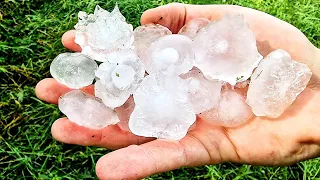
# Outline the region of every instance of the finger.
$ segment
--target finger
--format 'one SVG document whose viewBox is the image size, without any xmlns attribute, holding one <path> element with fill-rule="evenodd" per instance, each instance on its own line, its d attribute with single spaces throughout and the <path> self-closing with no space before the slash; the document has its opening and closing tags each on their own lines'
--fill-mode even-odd
<svg viewBox="0 0 320 180">
<path fill-rule="evenodd" d="M 169 28 L 173 33 L 177 33 L 187 22 L 195 18 L 202 18 L 209 19 L 209 20 L 213 19 L 212 16 L 213 13 L 217 14 L 212 10 L 212 6 L 187 5 L 178 3 L 173 3 L 169 4 L 152 9 L 145 11 L 141 17 L 141 23 L 142 25 L 150 23 L 159 24 L 160 24 Z M 213 6 L 220 10 L 220 6 Z"/>
<path fill-rule="evenodd" d="M 48 78 L 41 80 L 37 85 L 35 89 L 36 95 L 38 98 L 46 102 L 54 104 L 57 104 L 60 96 L 74 89 L 69 88 L 62 84 L 61 84 L 54 79 L 52 78 Z M 83 91 L 92 94 L 94 94 L 94 87 L 95 86 L 91 85 L 80 89 Z"/>
<path fill-rule="evenodd" d="M 172 170 L 184 166 L 189 166 L 202 165 L 210 162 L 210 157 L 201 143 L 194 138 L 188 136 L 180 141 L 170 141 L 158 139 L 139 146 L 134 145 L 109 153 L 98 160 L 96 168 L 96 172 L 99 179 L 140 179 L 156 173 Z"/>
<path fill-rule="evenodd" d="M 107 126 L 107 127 L 99 130 L 91 129 L 85 127 L 79 126 L 66 118 L 61 118 L 54 122 L 51 129 L 52 135 L 56 140 L 65 143 L 69 144 L 73 144 L 85 146 L 98 146 L 107 148 L 112 149 L 116 149 L 120 148 L 125 147 L 132 144 L 139 144 L 147 142 L 153 140 L 153 138 L 148 138 L 136 136 L 129 132 L 123 131 L 116 125 Z"/>
<path fill-rule="evenodd" d="M 170 4 L 151 9 L 144 12 L 141 17 L 141 24 L 143 25 L 151 23 L 156 24 L 160 24 L 164 26 L 169 28 L 173 33 L 177 33 L 184 24 L 186 15 L 185 12 L 185 5 L 178 3 L 173 3 L 171 4 Z"/>
<path fill-rule="evenodd" d="M 81 47 L 77 44 L 75 42 L 75 30 L 72 30 L 65 32 L 62 37 L 62 42 L 63 46 L 72 51 L 79 52 L 81 51 Z"/>
</svg>

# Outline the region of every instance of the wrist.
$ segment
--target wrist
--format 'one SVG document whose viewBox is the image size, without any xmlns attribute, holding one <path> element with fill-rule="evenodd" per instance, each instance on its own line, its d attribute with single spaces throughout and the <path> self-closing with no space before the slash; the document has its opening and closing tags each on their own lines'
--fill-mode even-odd
<svg viewBox="0 0 320 180">
<path fill-rule="evenodd" d="M 320 77 L 319 74 L 320 76 L 320 50 L 319 48 L 315 48 L 315 54 L 313 60 L 314 63 L 312 64 L 315 66 L 314 70 L 317 75 L 317 77 Z"/>
<path fill-rule="evenodd" d="M 318 48 L 316 48 L 316 61 L 318 61 L 319 63 L 320 59 L 320 49 Z"/>
<path fill-rule="evenodd" d="M 314 78 L 316 78 L 319 86 L 320 84 L 320 49 L 316 48 L 315 47 L 316 51 L 315 49 L 315 55 L 313 61 L 314 63 L 313 64 L 314 68 L 312 70 L 314 74 Z"/>
<path fill-rule="evenodd" d="M 320 49 L 316 48 L 314 48 L 312 55 L 307 62 L 307 63 L 313 74 L 308 86 L 314 89 L 320 90 Z"/>
</svg>

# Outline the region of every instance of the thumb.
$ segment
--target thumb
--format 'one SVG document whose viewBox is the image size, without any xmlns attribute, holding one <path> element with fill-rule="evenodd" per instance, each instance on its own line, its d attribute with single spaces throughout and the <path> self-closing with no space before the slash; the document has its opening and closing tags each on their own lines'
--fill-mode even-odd
<svg viewBox="0 0 320 180">
<path fill-rule="evenodd" d="M 183 166 L 191 166 L 202 165 L 210 162 L 210 157 L 208 153 L 201 143 L 197 139 L 186 136 L 185 138 L 179 141 L 170 141 L 159 139 L 153 141 L 139 146 L 135 145 L 132 145 L 122 149 L 111 152 L 99 159 L 96 168 L 96 172 L 99 179 L 106 179 L 110 180 L 115 179 L 140 179 L 154 174 L 179 168 Z"/>
</svg>

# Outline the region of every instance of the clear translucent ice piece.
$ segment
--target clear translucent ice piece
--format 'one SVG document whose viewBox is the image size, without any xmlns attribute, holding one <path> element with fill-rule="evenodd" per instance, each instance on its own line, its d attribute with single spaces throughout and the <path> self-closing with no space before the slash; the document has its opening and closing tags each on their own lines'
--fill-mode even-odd
<svg viewBox="0 0 320 180">
<path fill-rule="evenodd" d="M 149 49 L 148 49 L 146 57 L 143 57 L 142 59 L 145 65 L 146 69 L 149 74 L 157 73 L 159 72 L 172 75 L 173 74 L 177 74 L 179 75 L 185 73 L 192 69 L 194 62 L 194 52 L 192 48 L 192 40 L 186 36 L 178 35 L 168 35 L 162 37 L 153 43 Z"/>
<path fill-rule="evenodd" d="M 98 16 L 108 16 L 111 14 L 106 10 L 103 9 L 98 5 L 95 7 L 94 14 L 89 14 L 89 16 L 86 12 L 80 11 L 78 14 L 78 22 L 75 26 L 75 30 L 76 29 L 80 31 L 84 31 L 86 30 L 86 26 L 90 23 L 94 23 L 96 20 Z"/>
<path fill-rule="evenodd" d="M 132 95 L 123 105 L 115 109 L 117 113 L 120 120 L 120 121 L 117 125 L 124 131 L 130 131 L 128 124 L 132 111 L 133 112 L 135 105 L 135 103 L 132 97 Z"/>
<path fill-rule="evenodd" d="M 178 34 L 186 36 L 190 38 L 190 39 L 194 39 L 194 38 L 196 35 L 200 30 L 201 29 L 210 23 L 211 21 L 207 19 L 203 18 L 196 18 L 191 20 L 181 28 Z"/>
<path fill-rule="evenodd" d="M 216 106 L 211 109 L 200 114 L 199 115 L 200 118 L 207 120 L 217 125 L 227 127 L 234 127 L 240 125 L 244 123 L 252 117 L 253 115 L 251 108 L 247 105 L 245 101 L 245 97 L 241 95 L 242 94 L 234 90 L 228 90 L 224 90 L 223 89 L 221 98 L 219 102 Z"/>
<path fill-rule="evenodd" d="M 90 14 L 88 15 L 84 12 L 79 12 L 78 16 L 79 18 L 78 24 L 75 25 L 76 33 L 75 38 L 75 42 L 81 46 L 83 54 L 87 55 L 93 59 L 104 62 L 106 59 L 107 54 L 124 49 L 133 48 L 132 44 L 134 40 L 133 31 L 133 25 L 127 24 L 125 18 L 120 12 L 117 5 L 116 5 L 113 11 L 110 13 L 98 6 L 96 8 L 94 14 Z"/>
<path fill-rule="evenodd" d="M 100 98 L 101 98 L 105 105 L 111 108 L 119 107 L 124 104 L 129 97 L 136 89 L 142 80 L 144 76 L 145 72 L 143 65 L 133 50 L 128 50 L 124 51 L 118 51 L 120 52 L 110 54 L 107 58 L 110 62 L 105 62 L 101 64 L 96 72 L 96 75 L 99 80 L 95 83 L 95 95 Z"/>
<path fill-rule="evenodd" d="M 67 86 L 74 89 L 78 89 L 89 85 L 92 84 L 93 81 L 95 77 L 95 71 L 97 70 L 98 66 L 96 62 L 82 54 L 78 53 L 63 53 L 59 55 L 52 61 L 50 68 L 50 72 L 53 78 L 55 78 L 58 82 Z"/>
<path fill-rule="evenodd" d="M 298 95 L 305 89 L 312 75 L 312 73 L 307 65 L 298 62 L 292 61 L 290 55 L 285 51 L 280 49 L 272 52 L 266 58 L 262 60 L 258 67 L 252 75 L 247 96 L 247 102 L 251 107 L 255 115 L 260 116 L 266 116 L 272 118 L 276 118 L 280 116 L 295 100 Z"/>
<path fill-rule="evenodd" d="M 210 109 L 214 107 L 219 101 L 221 96 L 221 92 L 222 82 L 218 81 L 214 81 L 208 80 L 204 77 L 201 71 L 197 69 L 195 69 L 190 71 L 186 74 L 180 76 L 187 81 L 188 87 L 188 91 L 190 100 L 193 106 L 194 112 L 197 114 Z"/>
<path fill-rule="evenodd" d="M 152 43 L 158 39 L 163 36 L 172 34 L 172 33 L 168 28 L 158 24 L 145 24 L 147 25 L 140 26 L 136 28 L 135 29 L 133 33 L 134 35 L 134 42 L 133 44 L 136 51 L 139 57 L 142 58 L 146 55 L 147 50 L 151 45 Z"/>
<path fill-rule="evenodd" d="M 248 25 L 245 21 L 243 16 L 239 15 L 228 15 L 219 20 L 212 22 L 205 27 L 201 29 L 194 39 L 194 46 L 196 62 L 195 66 L 199 68 L 208 79 L 216 79 L 227 82 L 234 86 L 238 82 L 247 80 L 251 75 L 254 69 L 258 64 L 262 58 L 257 49 L 255 36 L 253 32 L 249 29 Z"/>
<path fill-rule="evenodd" d="M 109 125 L 115 124 L 119 122 L 119 120 L 115 112 L 107 107 L 97 98 L 89 94 L 84 93 L 80 90 L 74 90 L 65 94 L 59 98 L 58 104 L 60 111 L 66 115 L 70 121 L 74 122 L 80 126 L 82 126 L 94 129 L 100 129 L 105 127 Z"/>
<path fill-rule="evenodd" d="M 176 140 L 183 138 L 186 134 L 189 128 L 195 121 L 196 117 L 188 97 L 187 88 L 185 81 L 177 76 L 166 76 L 158 74 L 153 74 L 145 77 L 140 86 L 134 94 L 135 108 L 130 117 L 129 123 L 129 127 L 132 133 L 141 136 L 162 138 Z"/>
<path fill-rule="evenodd" d="M 245 88 L 249 85 L 250 81 L 251 80 L 247 80 L 245 81 L 239 82 L 233 87 L 238 88 L 240 89 Z"/>
</svg>

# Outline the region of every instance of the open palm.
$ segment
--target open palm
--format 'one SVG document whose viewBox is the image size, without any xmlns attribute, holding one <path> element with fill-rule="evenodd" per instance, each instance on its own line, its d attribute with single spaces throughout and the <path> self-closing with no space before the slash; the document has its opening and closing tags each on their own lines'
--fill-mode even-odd
<svg viewBox="0 0 320 180">
<path fill-rule="evenodd" d="M 103 156 L 97 163 L 96 171 L 99 178 L 104 179 L 138 179 L 156 173 L 170 170 L 185 166 L 195 166 L 207 164 L 215 164 L 228 161 L 240 163 L 266 165 L 282 165 L 291 164 L 306 159 L 316 157 L 320 155 L 320 105 L 320 83 L 319 79 L 320 71 L 320 53 L 299 30 L 287 23 L 262 12 L 247 8 L 235 6 L 215 5 L 202 6 L 175 4 L 171 4 L 149 10 L 144 13 L 141 19 L 141 24 L 158 23 L 167 27 L 175 34 L 185 23 L 194 18 L 206 18 L 212 20 L 218 19 L 227 13 L 242 13 L 256 35 L 259 52 L 264 56 L 274 50 L 280 48 L 288 51 L 295 60 L 308 64 L 313 72 L 313 76 L 308 86 L 288 110 L 279 119 L 271 119 L 255 117 L 245 124 L 235 128 L 227 128 L 215 126 L 206 119 L 197 118 L 195 129 L 188 132 L 187 136 L 179 141 L 172 141 L 150 138 L 139 137 L 122 130 L 116 125 L 107 127 L 101 130 L 94 130 L 79 126 L 64 118 L 57 120 L 52 127 L 52 134 L 56 140 L 66 143 L 88 146 L 99 146 L 114 149 L 120 149 Z M 71 90 L 52 79 L 43 79 L 36 87 L 37 96 L 42 100 L 52 103 L 57 103 L 59 96 Z M 80 47 L 74 43 L 74 31 L 70 31 L 64 34 L 62 41 L 65 47 L 75 51 L 81 51 Z M 117 109 L 119 116 L 127 116 L 125 106 Z M 93 86 L 82 89 L 93 94 Z"/>
</svg>

